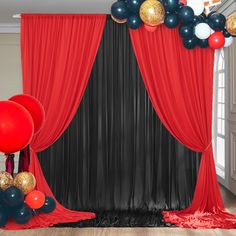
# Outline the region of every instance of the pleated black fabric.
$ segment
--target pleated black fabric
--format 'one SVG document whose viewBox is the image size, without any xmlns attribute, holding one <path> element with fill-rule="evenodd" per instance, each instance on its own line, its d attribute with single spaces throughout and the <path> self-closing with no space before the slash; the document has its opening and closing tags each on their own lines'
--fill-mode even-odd
<svg viewBox="0 0 236 236">
<path fill-rule="evenodd" d="M 39 155 L 43 170 L 50 187 L 58 200 L 66 207 L 78 210 L 91 210 L 97 212 L 131 212 L 140 211 L 144 212 L 157 211 L 163 209 L 178 209 L 187 207 L 193 197 L 200 158 L 198 154 L 189 150 L 174 139 L 161 123 L 154 110 L 145 89 L 131 44 L 128 30 L 126 26 L 115 23 L 108 18 L 101 43 L 84 96 L 77 113 L 69 127 L 56 143 Z"/>
</svg>

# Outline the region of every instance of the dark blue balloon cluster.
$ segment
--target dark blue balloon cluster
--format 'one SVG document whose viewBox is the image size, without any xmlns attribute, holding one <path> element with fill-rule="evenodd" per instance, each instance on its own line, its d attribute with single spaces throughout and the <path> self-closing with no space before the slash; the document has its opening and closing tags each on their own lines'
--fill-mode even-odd
<svg viewBox="0 0 236 236">
<path fill-rule="evenodd" d="M 188 49 L 192 49 L 197 46 L 200 46 L 201 48 L 205 48 L 209 46 L 209 38 L 212 32 L 216 31 L 222 33 L 221 42 L 223 37 L 228 38 L 232 36 L 227 30 L 225 26 L 226 22 L 225 16 L 221 14 L 216 12 L 212 12 L 207 16 L 204 12 L 200 15 L 195 15 L 193 9 L 189 6 L 183 4 L 178 0 L 158 0 L 165 7 L 165 13 L 164 24 L 170 29 L 174 28 L 179 27 L 179 34 L 182 38 L 184 47 Z M 139 9 L 143 2 L 143 0 L 120 0 L 112 4 L 111 11 L 112 16 L 120 20 L 127 19 L 127 24 L 131 29 L 135 29 L 139 28 L 142 23 L 139 14 Z M 201 23 L 205 23 L 209 26 L 207 29 L 212 31 L 208 37 L 202 38 L 196 36 L 195 27 Z M 219 41 L 218 39 L 213 37 L 212 42 L 213 48 L 218 48 L 217 45 L 214 47 L 214 40 Z"/>
<path fill-rule="evenodd" d="M 131 29 L 135 29 L 139 28 L 142 23 L 143 23 L 139 15 L 139 9 L 144 0 L 120 0 L 112 4 L 111 11 L 112 16 L 120 20 L 128 19 L 127 20 L 127 24 Z"/>
<path fill-rule="evenodd" d="M 21 224 L 25 224 L 31 219 L 34 214 L 42 212 L 45 213 L 49 213 L 53 211 L 56 207 L 56 203 L 54 199 L 50 197 L 46 197 L 44 205 L 39 209 L 35 211 L 30 208 L 25 202 L 24 204 L 24 194 L 21 190 L 14 186 L 11 186 L 4 191 L 0 189 L 0 227 L 2 227 L 6 225 L 9 218 L 12 218 L 16 223 Z"/>
</svg>

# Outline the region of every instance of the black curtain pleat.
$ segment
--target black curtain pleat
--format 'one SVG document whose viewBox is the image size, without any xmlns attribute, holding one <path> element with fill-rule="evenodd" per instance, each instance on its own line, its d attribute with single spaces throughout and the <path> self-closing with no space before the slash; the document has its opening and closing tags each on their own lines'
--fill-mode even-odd
<svg viewBox="0 0 236 236">
<path fill-rule="evenodd" d="M 162 209 L 178 209 L 187 207 L 192 199 L 194 191 L 200 159 L 200 155 L 188 149 L 174 139 L 161 123 L 154 110 L 147 94 L 132 47 L 128 30 L 125 23 L 124 25 L 115 23 L 109 18 L 107 21 L 101 42 L 85 93 L 76 115 L 65 133 L 50 147 L 39 154 L 39 159 L 46 178 L 57 199 L 66 207 L 78 210 L 91 210 L 97 212 L 134 211 L 156 211 Z"/>
</svg>

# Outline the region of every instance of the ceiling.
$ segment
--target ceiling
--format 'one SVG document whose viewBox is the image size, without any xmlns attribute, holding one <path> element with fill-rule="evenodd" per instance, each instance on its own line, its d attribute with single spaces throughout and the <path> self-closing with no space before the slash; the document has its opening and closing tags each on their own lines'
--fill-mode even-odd
<svg viewBox="0 0 236 236">
<path fill-rule="evenodd" d="M 56 0 L 0 0 L 0 25 L 7 24 L 15 24 L 19 23 L 19 20 L 12 17 L 13 14 L 24 13 L 110 13 L 110 7 L 114 0 Z"/>
</svg>

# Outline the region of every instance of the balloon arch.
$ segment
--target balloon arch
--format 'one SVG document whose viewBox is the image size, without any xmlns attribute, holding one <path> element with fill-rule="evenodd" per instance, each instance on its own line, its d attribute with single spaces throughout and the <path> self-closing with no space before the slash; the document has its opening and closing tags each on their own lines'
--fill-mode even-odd
<svg viewBox="0 0 236 236">
<path fill-rule="evenodd" d="M 228 47 L 232 44 L 233 39 L 236 35 L 236 12 L 227 18 L 222 14 L 214 11 L 209 13 L 209 7 L 215 4 L 220 4 L 220 0 L 216 1 L 209 6 L 209 1 L 203 0 L 188 0 L 186 5 L 179 0 L 123 0 L 119 0 L 111 5 L 111 15 L 113 20 L 118 23 L 127 23 L 128 27 L 133 30 L 138 29 L 142 24 L 146 30 L 150 32 L 154 32 L 160 24 L 164 23 L 166 27 L 170 28 L 170 29 L 178 27 L 179 29 L 179 34 L 183 41 L 183 46 L 188 49 L 192 49 L 198 46 L 202 48 L 210 47 L 214 49 L 218 49 L 224 47 Z"/>
<path fill-rule="evenodd" d="M 14 152 L 27 148 L 33 137 L 43 126 L 45 119 L 45 113 L 42 104 L 35 98 L 29 95 L 16 95 L 9 99 L 9 101 L 0 101 L 0 151 L 6 154 L 6 171 L 0 171 L 0 228 L 6 225 L 10 216 L 17 224 L 25 224 L 36 214 L 53 212 L 56 207 L 56 202 L 53 198 L 46 196 L 41 192 L 34 189 L 36 185 L 36 181 L 34 175 L 28 171 L 29 159 L 20 161 L 25 165 L 19 166 L 19 172 L 13 179 L 14 163 Z"/>
</svg>

